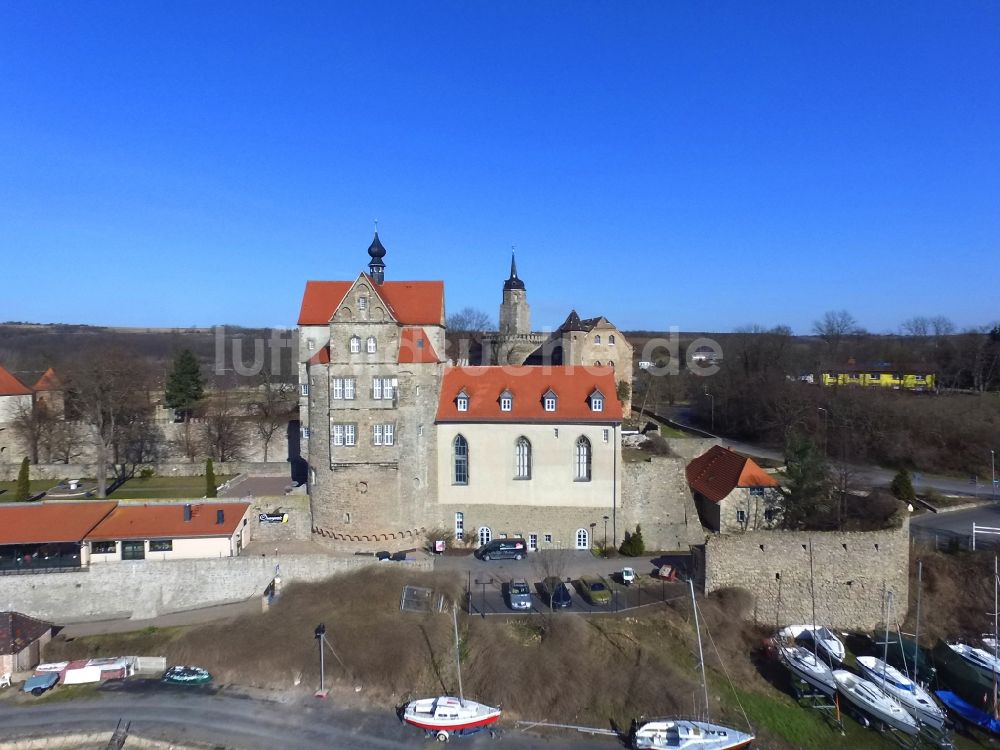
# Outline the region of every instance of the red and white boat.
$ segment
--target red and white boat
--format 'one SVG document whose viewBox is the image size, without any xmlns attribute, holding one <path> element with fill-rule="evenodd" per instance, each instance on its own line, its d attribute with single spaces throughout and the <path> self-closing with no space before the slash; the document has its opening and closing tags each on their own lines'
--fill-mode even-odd
<svg viewBox="0 0 1000 750">
<path fill-rule="evenodd" d="M 484 705 L 476 702 L 448 696 L 414 700 L 405 705 L 402 718 L 404 722 L 436 734 L 444 733 L 446 740 L 449 733 L 459 733 L 465 730 L 481 728 L 496 722 L 501 717 L 501 709 Z"/>
<path fill-rule="evenodd" d="M 461 679 L 461 668 L 457 616 L 457 609 L 453 606 L 453 619 L 456 653 L 456 664 L 458 679 L 459 697 L 444 696 L 414 700 L 407 703 L 403 708 L 401 717 L 404 722 L 422 729 L 441 742 L 446 742 L 452 734 L 458 736 L 475 733 L 498 721 L 501 715 L 501 709 L 465 699 Z"/>
</svg>

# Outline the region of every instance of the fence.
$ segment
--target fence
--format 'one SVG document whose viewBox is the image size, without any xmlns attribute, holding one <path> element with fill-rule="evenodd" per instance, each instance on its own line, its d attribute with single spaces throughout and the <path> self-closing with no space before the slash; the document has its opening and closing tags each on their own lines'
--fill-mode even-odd
<svg viewBox="0 0 1000 750">
<path fill-rule="evenodd" d="M 948 552 L 961 550 L 968 551 L 1000 551 L 1000 529 L 992 527 L 984 527 L 972 524 L 968 531 L 959 531 L 910 525 L 911 537 L 914 542 L 921 542 L 933 545 L 935 550 Z"/>
</svg>

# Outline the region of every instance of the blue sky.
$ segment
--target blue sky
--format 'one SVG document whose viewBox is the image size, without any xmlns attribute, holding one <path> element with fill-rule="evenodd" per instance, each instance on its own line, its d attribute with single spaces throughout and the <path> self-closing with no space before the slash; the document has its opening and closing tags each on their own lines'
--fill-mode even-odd
<svg viewBox="0 0 1000 750">
<path fill-rule="evenodd" d="M 891 331 L 913 314 L 946 314 L 962 327 L 1000 318 L 996 303 L 1000 252 L 1000 5 L 994 2 L 696 3 L 664 2 L 487 3 L 23 2 L 0 2 L 0 319 L 130 325 L 294 325 L 305 279 L 351 278 L 364 267 L 376 217 L 391 279 L 445 279 L 448 310 L 473 305 L 495 316 L 513 243 L 538 328 L 557 325 L 573 306 L 584 316 L 605 314 L 623 328 L 726 330 L 745 324 L 787 324 L 804 333 L 825 310 L 847 308 L 870 331 Z"/>
</svg>

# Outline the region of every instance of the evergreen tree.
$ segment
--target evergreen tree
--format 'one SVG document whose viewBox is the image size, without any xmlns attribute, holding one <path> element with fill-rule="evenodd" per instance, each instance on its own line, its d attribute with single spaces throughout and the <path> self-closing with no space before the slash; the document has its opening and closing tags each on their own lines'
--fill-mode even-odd
<svg viewBox="0 0 1000 750">
<path fill-rule="evenodd" d="M 16 488 L 15 501 L 25 501 L 29 500 L 31 496 L 30 483 L 30 462 L 28 457 L 24 457 L 19 471 Z"/>
<path fill-rule="evenodd" d="M 831 495 L 831 480 L 825 457 L 812 440 L 804 436 L 793 434 L 788 437 L 785 450 L 787 482 L 783 512 L 783 525 L 789 529 L 824 529 L 835 523 Z"/>
<path fill-rule="evenodd" d="M 165 400 L 167 407 L 188 412 L 201 400 L 204 394 L 204 381 L 199 364 L 195 356 L 188 348 L 180 352 L 175 358 L 172 369 L 168 376 L 165 391 Z"/>
<path fill-rule="evenodd" d="M 213 459 L 210 458 L 206 460 L 205 478 L 206 476 L 206 497 L 212 498 L 217 497 L 217 491 Z"/>
<path fill-rule="evenodd" d="M 642 556 L 645 552 L 645 545 L 641 530 L 641 525 L 637 524 L 635 532 L 631 538 L 631 556 Z"/>
<path fill-rule="evenodd" d="M 911 504 L 915 501 L 915 493 L 909 472 L 905 469 L 901 469 L 895 476 L 891 484 L 891 492 L 899 501 Z"/>
</svg>

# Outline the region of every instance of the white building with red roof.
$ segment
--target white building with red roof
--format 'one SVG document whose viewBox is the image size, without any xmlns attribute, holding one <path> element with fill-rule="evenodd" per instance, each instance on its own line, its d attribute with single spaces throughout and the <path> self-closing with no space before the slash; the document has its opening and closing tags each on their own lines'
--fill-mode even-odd
<svg viewBox="0 0 1000 750">
<path fill-rule="evenodd" d="M 439 522 L 462 540 L 472 535 L 478 545 L 503 537 L 524 537 L 530 550 L 556 547 L 586 549 L 604 540 L 604 520 L 607 516 L 609 541 L 617 539 L 621 498 L 621 467 L 620 428 L 624 411 L 615 391 L 615 373 L 611 367 L 490 366 L 446 368 L 439 397 L 436 421 Z"/>
</svg>

